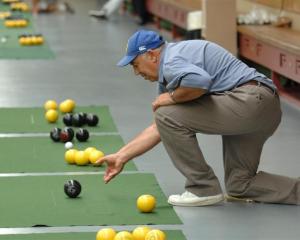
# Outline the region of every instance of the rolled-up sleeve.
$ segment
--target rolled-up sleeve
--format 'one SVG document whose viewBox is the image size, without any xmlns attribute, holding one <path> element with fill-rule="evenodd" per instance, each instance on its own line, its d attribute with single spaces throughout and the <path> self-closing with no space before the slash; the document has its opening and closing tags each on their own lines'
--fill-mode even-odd
<svg viewBox="0 0 300 240">
<path fill-rule="evenodd" d="M 199 88 L 208 90 L 210 87 L 212 83 L 212 78 L 206 71 L 199 67 L 195 65 L 188 63 L 181 63 L 180 62 L 171 64 L 165 66 L 164 73 L 165 78 L 167 82 L 167 84 L 166 88 L 169 90 L 173 90 L 180 86 L 195 88 Z"/>
<path fill-rule="evenodd" d="M 168 92 L 168 91 L 165 86 L 161 83 L 159 83 L 158 86 L 158 93 L 159 95 L 163 93 Z"/>
</svg>

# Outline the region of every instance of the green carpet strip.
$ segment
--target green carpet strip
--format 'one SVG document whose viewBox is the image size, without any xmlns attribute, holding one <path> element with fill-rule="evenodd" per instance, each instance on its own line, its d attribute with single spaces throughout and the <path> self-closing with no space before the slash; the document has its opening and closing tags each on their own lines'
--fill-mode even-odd
<svg viewBox="0 0 300 240">
<path fill-rule="evenodd" d="M 0 19 L 0 59 L 51 59 L 55 58 L 55 55 L 50 48 L 44 35 L 44 44 L 36 46 L 21 46 L 18 41 L 18 36 L 25 34 L 38 34 L 34 29 L 33 24 L 34 26 L 34 20 L 31 13 L 27 12 L 25 13 L 19 12 L 15 12 L 11 11 L 13 16 L 20 16 L 27 19 L 29 22 L 28 26 L 23 28 L 7 28 L 4 24 L 5 19 Z M 10 10 L 9 5 L 5 5 L 0 2 L 0 10 L 1 12 Z"/>
<path fill-rule="evenodd" d="M 95 240 L 96 236 L 96 232 L 93 233 L 89 232 L 87 233 L 52 233 L 34 234 L 30 234 L 10 235 L 0 235 L 0 240 Z M 166 230 L 168 231 L 164 231 L 168 240 L 186 240 L 186 239 L 182 232 L 178 230 Z"/>
<path fill-rule="evenodd" d="M 108 184 L 103 183 L 101 176 L 97 175 L 63 176 L 35 176 L 13 177 L 0 177 L 0 183 L 1 195 L 0 202 L 1 210 L 0 227 L 58 226 L 117 225 L 169 224 L 180 224 L 181 222 L 172 207 L 167 202 L 166 198 L 156 180 L 153 174 L 122 174 Z M 156 197 L 157 202 L 157 206 L 154 212 L 150 213 L 140 213 L 136 207 L 136 199 L 143 194 L 151 194 Z M 64 183 L 70 179 L 76 179 L 82 184 L 82 191 L 78 198 L 74 199 L 69 198 L 64 194 L 63 187 Z"/>
<path fill-rule="evenodd" d="M 0 108 L 0 117 L 1 121 L 0 128 L 0 133 L 48 133 L 55 127 L 65 127 L 62 121 L 63 115 L 61 112 L 57 123 L 48 123 L 44 116 L 46 111 L 41 107 L 36 107 L 34 108 Z M 79 112 L 92 113 L 97 114 L 100 120 L 98 126 L 94 127 L 89 127 L 86 125 L 83 127 L 86 128 L 91 132 L 117 132 L 117 129 L 109 110 L 108 106 L 91 106 L 83 107 L 77 106 L 74 111 Z"/>
<path fill-rule="evenodd" d="M 70 165 L 64 159 L 64 154 L 66 150 L 63 143 L 59 142 L 54 142 L 48 137 L 13 137 L 11 138 L 0 138 L 0 173 L 16 173 L 61 172 L 93 171 L 104 171 L 106 167 L 95 167 L 91 165 L 84 166 Z M 122 138 L 118 135 L 108 135 L 106 136 L 91 136 L 88 142 L 79 142 L 74 139 L 74 148 L 80 150 L 84 150 L 85 148 L 93 146 L 102 151 L 107 155 L 115 152 L 121 148 L 124 144 Z M 125 170 L 136 170 L 135 164 L 131 161 L 125 166 Z"/>
</svg>

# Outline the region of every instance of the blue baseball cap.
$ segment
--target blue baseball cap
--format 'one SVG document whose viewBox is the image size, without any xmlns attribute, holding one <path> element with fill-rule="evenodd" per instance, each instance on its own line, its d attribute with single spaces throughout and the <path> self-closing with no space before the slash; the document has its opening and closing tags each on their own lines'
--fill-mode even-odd
<svg viewBox="0 0 300 240">
<path fill-rule="evenodd" d="M 153 31 L 144 30 L 140 30 L 136 32 L 128 39 L 128 41 L 126 50 L 126 54 L 117 64 L 117 66 L 122 67 L 123 67 L 131 63 L 137 56 L 146 52 L 150 49 L 154 49 L 160 46 L 165 42 L 162 37 L 155 32 Z"/>
</svg>

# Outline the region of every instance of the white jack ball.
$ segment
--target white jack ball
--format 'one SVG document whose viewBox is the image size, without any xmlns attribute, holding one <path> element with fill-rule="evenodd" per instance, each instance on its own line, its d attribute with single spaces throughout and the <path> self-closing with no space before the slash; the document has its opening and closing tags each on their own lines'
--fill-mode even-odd
<svg viewBox="0 0 300 240">
<path fill-rule="evenodd" d="M 71 142 L 66 142 L 65 144 L 65 148 L 68 149 L 74 148 L 73 147 L 73 143 Z"/>
</svg>

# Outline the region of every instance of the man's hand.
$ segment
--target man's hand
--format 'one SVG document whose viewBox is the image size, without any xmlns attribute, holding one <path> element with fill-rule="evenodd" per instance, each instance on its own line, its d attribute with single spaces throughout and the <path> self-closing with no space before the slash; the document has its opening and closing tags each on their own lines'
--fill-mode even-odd
<svg viewBox="0 0 300 240">
<path fill-rule="evenodd" d="M 170 94 L 168 93 L 164 93 L 160 95 L 152 102 L 152 108 L 154 113 L 160 106 L 163 106 L 175 104 L 175 103 L 170 96 Z"/>
<path fill-rule="evenodd" d="M 103 163 L 106 163 L 107 166 L 106 169 L 103 179 L 105 183 L 107 183 L 122 171 L 125 164 L 121 156 L 117 153 L 113 154 L 111 154 L 103 157 L 96 161 L 95 165 L 99 165 Z"/>
</svg>

